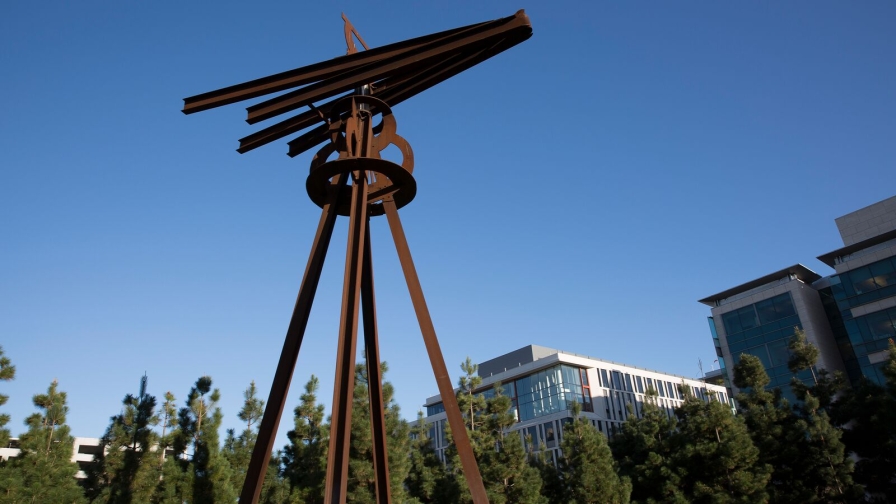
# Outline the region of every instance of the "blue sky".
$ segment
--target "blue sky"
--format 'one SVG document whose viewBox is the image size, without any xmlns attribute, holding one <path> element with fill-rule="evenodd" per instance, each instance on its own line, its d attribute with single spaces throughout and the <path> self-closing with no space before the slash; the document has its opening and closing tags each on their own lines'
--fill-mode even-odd
<svg viewBox="0 0 896 504">
<path fill-rule="evenodd" d="M 345 11 L 371 47 L 527 10 L 535 30 L 532 39 L 395 108 L 399 131 L 415 148 L 418 197 L 401 214 L 452 379 L 466 355 L 478 362 L 533 343 L 688 376 L 715 359 L 706 322 L 709 310 L 695 300 L 800 261 L 824 275 L 832 271 L 814 258 L 841 245 L 833 218 L 896 194 L 896 30 L 896 5 L 890 2 L 542 2 L 530 6 L 502 1 L 470 2 L 184 2 L 10 2 L 0 16 L 0 343 L 19 370 L 15 382 L 0 384 L 15 435 L 32 409 L 30 398 L 56 378 L 69 396 L 69 422 L 75 435 L 98 436 L 146 371 L 152 395 L 171 390 L 181 402 L 197 377 L 207 373 L 222 390 L 226 427 L 236 427 L 241 394 L 252 379 L 267 394 L 319 214 L 303 189 L 310 156 L 289 159 L 284 140 L 244 155 L 236 154 L 237 139 L 254 131 L 239 104 L 186 117 L 180 111 L 185 97 L 344 54 L 340 13 Z M 404 415 L 410 419 L 436 388 L 385 221 L 372 222 L 382 354 Z M 310 374 L 320 376 L 322 402 L 331 403 L 346 223 L 338 225 L 288 401 L 291 410 Z"/>
</svg>

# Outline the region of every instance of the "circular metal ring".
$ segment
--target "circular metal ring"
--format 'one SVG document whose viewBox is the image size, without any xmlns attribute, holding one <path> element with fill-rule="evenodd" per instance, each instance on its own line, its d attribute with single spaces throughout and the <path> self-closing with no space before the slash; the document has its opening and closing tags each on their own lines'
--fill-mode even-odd
<svg viewBox="0 0 896 504">
<path fill-rule="evenodd" d="M 392 198 L 399 209 L 413 200 L 416 195 L 416 182 L 412 174 L 401 166 L 388 160 L 372 158 L 345 158 L 326 162 L 313 167 L 306 181 L 306 189 L 311 200 L 321 208 L 326 204 L 332 177 L 341 174 L 346 175 L 354 171 L 374 172 L 378 177 L 377 183 L 368 186 L 368 205 L 371 216 L 383 215 L 382 200 Z M 351 185 L 341 185 L 337 215 L 349 216 L 351 202 Z M 382 178 L 388 179 L 386 183 Z"/>
</svg>

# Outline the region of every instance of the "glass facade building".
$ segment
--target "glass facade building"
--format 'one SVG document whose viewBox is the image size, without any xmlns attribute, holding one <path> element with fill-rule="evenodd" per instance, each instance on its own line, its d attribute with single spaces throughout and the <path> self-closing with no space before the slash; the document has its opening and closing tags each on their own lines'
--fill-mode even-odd
<svg viewBox="0 0 896 504">
<path fill-rule="evenodd" d="M 845 247 L 817 257 L 836 272 L 824 278 L 799 264 L 700 300 L 712 308 L 710 320 L 712 337 L 722 366 L 736 364 L 742 354 L 753 354 L 761 360 L 772 380 L 769 387 L 780 387 L 792 399 L 787 390 L 791 377 L 786 365 L 790 355 L 786 344 L 796 328 L 804 329 L 808 339 L 820 350 L 818 367 L 832 371 L 844 371 L 854 385 L 863 378 L 882 385 L 885 381 L 881 371 L 886 361 L 889 341 L 896 338 L 896 196 L 835 219 Z M 797 377 L 809 384 L 812 372 L 806 371 Z M 729 384 L 733 370 L 728 369 Z"/>
<path fill-rule="evenodd" d="M 495 395 L 495 384 L 501 383 L 501 393 L 511 399 L 511 409 L 517 421 L 511 431 L 519 434 L 528 449 L 539 450 L 544 446 L 548 459 L 555 460 L 564 424 L 573 420 L 570 411 L 573 403 L 581 404 L 582 415 L 607 436 L 613 435 L 624 421 L 632 415 L 640 417 L 647 392 L 650 388 L 657 392 L 656 402 L 670 417 L 684 399 L 680 387 L 685 384 L 699 399 L 729 402 L 726 388 L 683 377 L 652 371 L 561 351 L 531 345 L 481 364 L 479 370 L 484 382 L 476 392 L 487 398 Z M 427 416 L 424 421 L 429 425 L 429 437 L 440 457 L 444 458 L 444 451 L 448 445 L 444 408 L 439 397 L 435 396 L 426 401 Z"/>
</svg>

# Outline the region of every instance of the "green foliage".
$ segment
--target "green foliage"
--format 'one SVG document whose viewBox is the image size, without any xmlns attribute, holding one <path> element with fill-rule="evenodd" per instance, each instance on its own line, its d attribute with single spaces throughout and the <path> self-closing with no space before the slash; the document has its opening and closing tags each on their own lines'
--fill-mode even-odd
<svg viewBox="0 0 896 504">
<path fill-rule="evenodd" d="M 355 503 L 376 503 L 376 488 L 373 467 L 373 449 L 368 374 L 366 364 L 357 364 L 355 368 L 355 382 L 353 402 L 347 496 L 347 501 Z M 410 468 L 410 429 L 406 422 L 400 418 L 400 408 L 394 401 L 394 389 L 390 383 L 383 381 L 382 386 L 388 464 L 392 501 L 403 502 L 405 498 L 404 482 Z M 384 361 L 380 366 L 381 377 L 389 370 Z"/>
<path fill-rule="evenodd" d="M 438 458 L 432 445 L 432 441 L 428 436 L 428 430 L 421 410 L 418 414 L 417 421 L 411 429 L 410 433 L 412 440 L 410 448 L 410 464 L 406 484 L 408 497 L 415 499 L 420 503 L 431 503 L 438 502 L 439 488 L 444 484 L 443 480 L 445 476 L 444 466 Z"/>
<path fill-rule="evenodd" d="M 631 415 L 611 441 L 610 445 L 614 456 L 618 462 L 620 475 L 629 478 L 632 486 L 631 499 L 635 503 L 658 502 L 683 502 L 684 498 L 681 494 L 678 487 L 680 479 L 673 464 L 674 446 L 677 423 L 676 418 L 670 418 L 656 403 L 658 393 L 652 388 L 648 388 L 643 406 L 641 418 Z"/>
<path fill-rule="evenodd" d="M 77 484 L 74 477 L 78 469 L 78 465 L 70 461 L 72 456 L 73 440 L 65 423 L 68 408 L 66 402 L 66 393 L 57 389 L 58 383 L 54 380 L 48 389 L 47 393 L 35 395 L 32 403 L 40 410 L 26 419 L 28 431 L 20 437 L 21 455 L 0 467 L 0 502 L 12 504 L 25 503 L 48 503 L 71 504 L 85 502 L 82 490 Z"/>
<path fill-rule="evenodd" d="M 715 401 L 704 402 L 689 395 L 681 407 L 677 409 L 678 427 L 674 442 L 675 448 L 671 461 L 679 480 L 677 484 L 678 489 L 687 501 L 695 503 L 761 503 L 767 500 L 766 486 L 770 475 L 770 469 L 759 462 L 759 451 L 754 445 L 742 420 L 734 416 L 727 406 Z"/>
<path fill-rule="evenodd" d="M 288 482 L 293 496 L 300 502 L 308 504 L 323 504 L 329 429 L 324 423 L 324 406 L 317 403 L 317 393 L 319 386 L 319 379 L 312 375 L 306 385 L 299 404 L 294 411 L 294 429 L 286 433 L 290 443 L 285 446 L 282 453 L 283 475 Z"/>
<path fill-rule="evenodd" d="M 872 502 L 896 502 L 896 347 L 890 342 L 888 360 L 883 372 L 887 378 L 886 387 L 881 387 L 864 379 L 856 386 L 845 391 L 840 400 L 835 403 L 832 409 L 832 416 L 837 424 L 842 425 L 848 424 L 849 428 L 842 430 L 842 439 L 848 451 L 853 453 L 859 457 L 854 474 L 855 481 L 864 486 Z"/>
<path fill-rule="evenodd" d="M 128 394 L 124 399 L 121 414 L 111 417 L 111 423 L 100 442 L 100 450 L 87 472 L 88 476 L 86 492 L 91 501 L 115 504 L 125 504 L 149 502 L 158 483 L 161 473 L 157 460 L 150 449 L 158 444 L 158 436 L 152 428 L 160 422 L 155 413 L 156 398 L 148 395 L 139 398 Z"/>
<path fill-rule="evenodd" d="M 242 489 L 258 433 L 257 427 L 253 428 L 264 413 L 264 401 L 257 397 L 257 388 L 253 380 L 243 394 L 245 403 L 238 414 L 238 418 L 247 423 L 246 428 L 238 437 L 233 429 L 228 429 L 224 442 L 223 455 L 227 461 L 230 468 L 230 480 L 231 488 L 238 494 Z"/>
<path fill-rule="evenodd" d="M 626 477 L 620 477 L 617 473 L 612 454 L 605 437 L 585 418 L 580 416 L 581 407 L 575 402 L 572 410 L 574 421 L 564 426 L 563 439 L 561 443 L 562 455 L 558 461 L 563 480 L 565 502 L 588 503 L 624 504 L 629 502 L 632 491 L 631 481 Z"/>
<path fill-rule="evenodd" d="M 482 379 L 478 374 L 478 365 L 472 362 L 469 355 L 461 365 L 461 368 L 464 373 L 458 380 L 459 389 L 456 395 L 459 408 L 464 415 L 466 421 L 467 429 L 472 432 L 476 432 L 479 428 L 479 420 L 478 413 L 486 409 L 486 399 L 480 395 L 475 394 L 475 390 L 481 385 Z"/>
<path fill-rule="evenodd" d="M 11 360 L 6 356 L 1 345 L 0 347 L 0 381 L 10 381 L 14 379 L 15 375 L 15 366 L 11 365 Z M 5 447 L 9 443 L 10 435 L 10 431 L 4 427 L 10 422 L 10 416 L 4 413 L 0 415 L 0 447 Z M 0 407 L 8 402 L 9 396 L 0 393 Z"/>
</svg>

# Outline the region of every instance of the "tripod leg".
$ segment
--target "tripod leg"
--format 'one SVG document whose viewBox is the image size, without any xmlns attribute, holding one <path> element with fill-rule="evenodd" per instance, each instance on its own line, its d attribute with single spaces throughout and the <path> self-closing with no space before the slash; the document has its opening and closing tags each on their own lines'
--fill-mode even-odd
<svg viewBox="0 0 896 504">
<path fill-rule="evenodd" d="M 382 202 L 402 268 L 421 330 L 451 431 L 462 465 L 464 475 L 469 486 L 474 504 L 488 504 L 488 499 L 466 429 L 459 408 L 423 293 L 399 217 L 397 207 L 392 199 L 387 198 Z"/>
<path fill-rule="evenodd" d="M 361 302 L 364 327 L 365 347 L 371 419 L 373 461 L 376 489 L 376 503 L 381 504 L 391 504 L 391 497 L 384 411 L 385 404 L 383 396 L 376 320 L 374 286 L 369 221 L 365 235 L 364 252 L 361 286 Z"/>
<path fill-rule="evenodd" d="M 355 361 L 364 241 L 368 216 L 367 193 L 367 178 L 364 170 L 351 173 L 353 181 L 342 305 L 336 367 L 324 502 L 328 504 L 344 504 L 346 500 L 349 458 L 349 451 L 354 385 Z"/>
<path fill-rule="evenodd" d="M 240 503 L 257 504 L 275 440 L 276 433 L 281 417 L 317 288 L 335 223 L 340 190 L 347 179 L 346 175 L 333 177 L 327 202 L 323 207 L 321 216 L 295 306 L 288 328 L 266 407 L 259 429 L 258 437 L 251 457 L 243 487 L 240 496 Z"/>
</svg>

